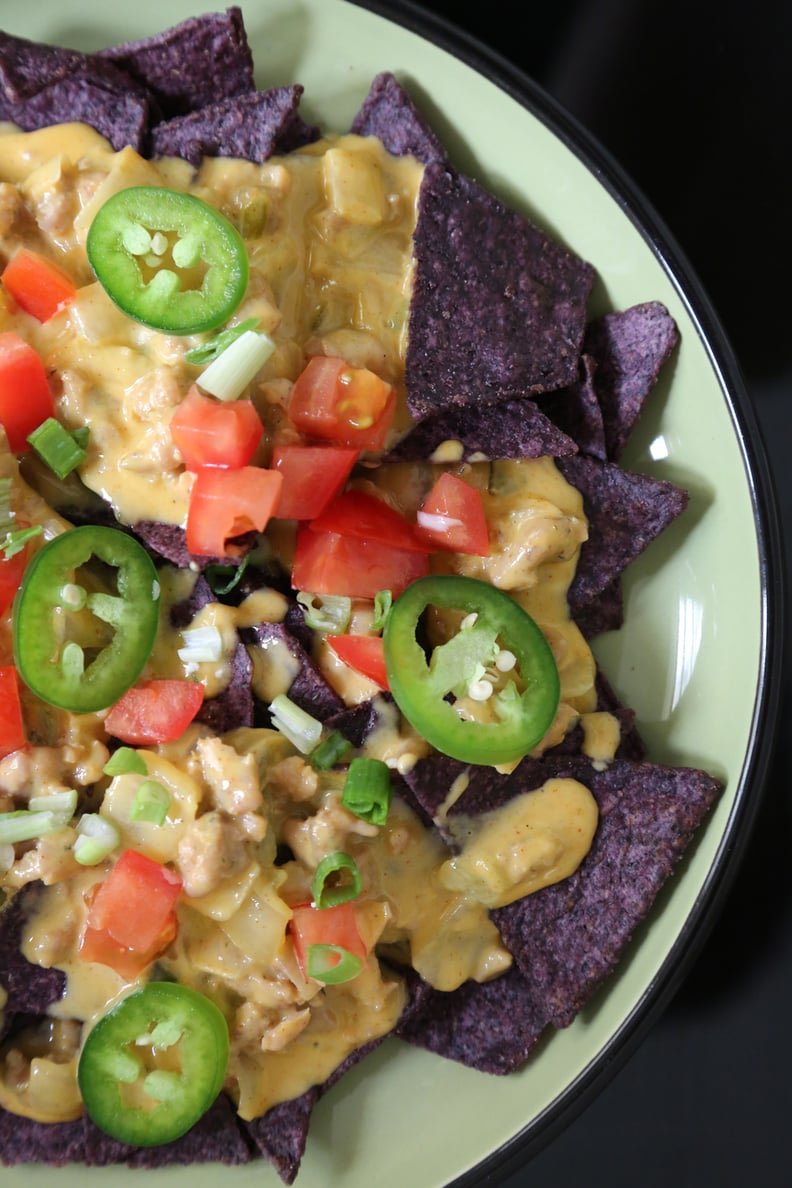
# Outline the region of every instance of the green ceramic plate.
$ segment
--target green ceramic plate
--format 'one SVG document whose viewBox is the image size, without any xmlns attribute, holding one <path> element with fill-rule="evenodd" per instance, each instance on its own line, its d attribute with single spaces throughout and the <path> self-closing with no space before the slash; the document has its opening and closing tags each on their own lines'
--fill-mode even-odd
<svg viewBox="0 0 792 1188">
<path fill-rule="evenodd" d="M 691 492 L 690 511 L 633 567 L 626 584 L 626 627 L 597 648 L 604 668 L 623 700 L 634 706 L 654 759 L 702 766 L 725 779 L 725 792 L 689 855 L 641 928 L 615 976 L 569 1029 L 544 1041 L 522 1073 L 506 1078 L 491 1078 L 390 1040 L 339 1084 L 316 1109 L 298 1182 L 301 1188 L 435 1187 L 456 1180 L 470 1182 L 528 1155 L 596 1089 L 641 1036 L 706 930 L 749 826 L 764 775 L 775 714 L 780 657 L 777 529 L 761 446 L 730 352 L 698 286 L 651 211 L 596 146 L 525 79 L 417 10 L 394 3 L 372 10 L 340 0 L 241 0 L 261 86 L 300 81 L 306 89 L 302 113 L 330 130 L 345 130 L 378 70 L 396 70 L 447 144 L 457 165 L 558 235 L 599 270 L 596 300 L 601 309 L 652 299 L 664 301 L 682 329 L 679 354 L 632 442 L 626 464 L 685 485 Z M 136 0 L 135 4 L 98 6 L 94 0 L 41 0 L 25 5 L 1 4 L 3 26 L 14 33 L 89 50 L 152 33 L 195 13 L 194 0 Z M 125 1169 L 33 1168 L 2 1170 L 3 1188 L 128 1188 L 140 1174 Z M 147 1188 L 246 1188 L 280 1183 L 268 1164 L 235 1169 L 209 1166 L 146 1174 Z"/>
</svg>

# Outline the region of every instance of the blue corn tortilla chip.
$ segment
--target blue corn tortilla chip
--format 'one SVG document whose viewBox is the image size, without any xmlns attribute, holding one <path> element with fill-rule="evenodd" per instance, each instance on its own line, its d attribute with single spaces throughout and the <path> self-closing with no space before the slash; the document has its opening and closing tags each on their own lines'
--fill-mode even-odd
<svg viewBox="0 0 792 1188">
<path fill-rule="evenodd" d="M 601 463 L 594 459 L 578 455 L 557 460 L 557 465 L 569 483 L 581 492 L 589 525 L 589 538 L 582 546 L 575 576 L 568 595 L 571 612 L 575 618 L 582 609 L 590 607 L 636 557 L 683 512 L 688 502 L 688 492 L 664 480 L 626 471 L 614 463 Z"/>
<path fill-rule="evenodd" d="M 432 990 L 422 1010 L 396 1027 L 395 1034 L 406 1042 L 491 1075 L 506 1075 L 523 1066 L 548 1023 L 546 1012 L 532 995 L 530 986 L 517 967 L 513 967 L 491 982 L 479 983 L 468 981 L 451 993 Z"/>
<path fill-rule="evenodd" d="M 413 418 L 420 421 L 456 405 L 491 404 L 557 389 L 575 380 L 586 320 L 586 305 L 594 278 L 593 269 L 516 212 L 508 208 L 472 180 L 441 164 L 428 164 L 422 180 L 413 246 L 415 270 L 406 355 L 407 405 Z"/>
<path fill-rule="evenodd" d="M 253 531 L 235 538 L 234 543 L 238 550 L 238 555 L 234 558 L 197 555 L 190 553 L 187 547 L 185 529 L 179 526 L 155 521 L 138 521 L 131 526 L 131 531 L 155 558 L 165 559 L 180 569 L 196 567 L 201 570 L 212 564 L 227 566 L 239 561 L 256 544 L 257 536 Z"/>
<path fill-rule="evenodd" d="M 576 605 L 574 611 L 574 620 L 584 636 L 589 641 L 608 631 L 618 630 L 624 623 L 624 599 L 621 579 L 618 575 L 611 581 L 589 601 L 582 605 Z"/>
<path fill-rule="evenodd" d="M 85 1152 L 85 1135 L 83 1119 L 59 1123 L 41 1123 L 9 1112 L 0 1107 L 0 1165 L 7 1166 L 40 1163 L 57 1167 L 84 1162 Z"/>
<path fill-rule="evenodd" d="M 204 701 L 196 717 L 197 721 L 209 727 L 219 735 L 239 727 L 251 727 L 254 723 L 255 707 L 251 684 L 253 673 L 253 665 L 245 645 L 240 641 L 234 650 L 231 661 L 231 675 L 227 686 L 218 694 Z"/>
<path fill-rule="evenodd" d="M 319 720 L 324 721 L 345 709 L 345 703 L 320 672 L 306 650 L 282 623 L 264 622 L 241 631 L 242 639 L 250 645 L 258 645 L 266 649 L 278 645 L 285 647 L 299 668 L 288 690 L 288 697 L 303 710 Z"/>
<path fill-rule="evenodd" d="M 160 118 L 168 119 L 255 89 L 252 54 L 248 42 L 241 10 L 235 6 L 220 12 L 203 14 L 186 20 L 150 37 L 114 46 L 100 52 L 99 56 L 113 63 L 150 92 L 157 104 Z"/>
<path fill-rule="evenodd" d="M 609 461 L 619 460 L 663 365 L 671 354 L 679 339 L 677 326 L 665 307 L 660 302 L 647 302 L 628 309 L 607 314 L 591 322 L 585 333 L 584 350 L 597 362 L 592 379 L 602 412 L 608 456 Z"/>
<path fill-rule="evenodd" d="M 309 126 L 299 117 L 298 108 L 303 89 L 301 85 L 295 84 L 236 96 L 158 124 L 152 129 L 149 150 L 152 157 L 180 157 L 197 168 L 205 157 L 234 157 L 260 164 L 277 152 L 288 151 L 319 138 L 319 128 Z"/>
<path fill-rule="evenodd" d="M 66 977 L 60 970 L 44 968 L 28 961 L 19 950 L 26 920 L 42 890 L 41 883 L 29 883 L 18 891 L 0 910 L 0 985 L 7 995 L 4 1011 L 8 1019 L 16 1015 L 43 1015 L 49 1006 L 60 999 L 65 991 Z"/>
<path fill-rule="evenodd" d="M 398 1033 L 405 1039 L 489 1073 L 506 1073 L 519 1066 L 547 1026 L 567 1027 L 618 963 L 638 924 L 646 915 L 718 795 L 721 785 L 706 773 L 692 769 L 616 760 L 601 771 L 582 757 L 546 757 L 540 760 L 526 759 L 507 777 L 489 768 L 467 768 L 469 784 L 449 814 L 477 815 L 506 803 L 512 796 L 542 785 L 547 778 L 571 777 L 588 786 L 598 803 L 600 817 L 592 848 L 575 875 L 491 914 L 516 962 L 507 975 L 483 986 L 467 982 L 457 991 L 433 997 L 430 1011 L 414 1019 Z M 404 778 L 428 814 L 436 814 L 452 781 L 467 769 L 456 761 L 437 756 L 422 760 Z"/>
<path fill-rule="evenodd" d="M 382 72 L 375 76 L 368 93 L 350 128 L 350 132 L 362 136 L 373 136 L 381 141 L 389 153 L 395 156 L 411 155 L 424 164 L 447 161 L 447 152 L 434 132 L 420 114 L 412 99 L 392 73 Z"/>
<path fill-rule="evenodd" d="M 258 1152 L 270 1161 L 283 1182 L 289 1186 L 296 1178 L 305 1149 L 312 1111 L 320 1095 L 318 1087 L 312 1087 L 297 1098 L 282 1103 L 272 1108 L 260 1118 L 240 1122 L 243 1130 Z"/>
<path fill-rule="evenodd" d="M 229 1099 L 221 1093 L 210 1108 L 187 1133 L 172 1142 L 158 1146 L 138 1148 L 130 1146 L 110 1137 L 103 1132 L 86 1116 L 81 1120 L 84 1130 L 84 1149 L 80 1160 L 90 1166 L 101 1167 L 123 1164 L 139 1170 L 211 1162 L 229 1166 L 246 1163 L 251 1159 L 252 1153 Z"/>
<path fill-rule="evenodd" d="M 454 407 L 420 422 L 391 449 L 384 461 L 419 461 L 429 459 L 440 446 L 447 442 L 458 442 L 462 451 L 459 461 L 553 457 L 566 456 L 577 452 L 578 446 L 575 440 L 556 425 L 531 398 L 499 402 L 496 416 L 490 406 Z"/>
<path fill-rule="evenodd" d="M 97 56 L 30 41 L 0 31 L 0 120 L 11 121 L 26 132 L 59 123 L 79 121 L 94 127 L 117 151 L 128 144 L 140 152 L 144 150 L 151 112 L 151 97 L 149 92 L 112 63 Z"/>
<path fill-rule="evenodd" d="M 580 362 L 578 378 L 569 386 L 542 398 L 542 411 L 557 427 L 575 441 L 580 453 L 604 461 L 608 460 L 603 415 L 594 385 L 595 361 L 590 355 L 582 354 Z"/>
</svg>

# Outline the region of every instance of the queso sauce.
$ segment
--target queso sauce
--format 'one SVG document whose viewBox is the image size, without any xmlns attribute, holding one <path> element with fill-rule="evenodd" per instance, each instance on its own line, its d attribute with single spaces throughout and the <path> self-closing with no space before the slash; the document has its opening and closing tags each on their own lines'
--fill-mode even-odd
<svg viewBox="0 0 792 1188">
<path fill-rule="evenodd" d="M 407 962 L 440 991 L 499 976 L 512 962 L 487 911 L 572 874 L 588 851 L 597 823 L 597 807 L 589 791 L 573 780 L 556 780 L 475 821 L 455 815 L 456 855 L 396 797 L 385 826 L 369 825 L 341 805 L 342 774 L 316 771 L 277 730 L 242 728 L 221 735 L 195 724 L 177 741 L 143 751 L 148 774 L 103 775 L 109 752 L 101 713 L 75 716 L 38 703 L 30 695 L 24 705 L 32 746 L 0 761 L 0 810 L 24 807 L 31 796 L 69 788 L 118 827 L 122 844 L 176 869 L 183 880 L 176 939 L 148 972 L 193 986 L 217 1002 L 229 1022 L 231 1053 L 226 1089 L 247 1120 L 325 1080 L 354 1049 L 393 1030 L 408 997 L 403 983 L 379 957 Z M 45 541 L 69 526 L 57 510 L 100 497 L 123 524 L 152 520 L 183 526 L 192 480 L 171 439 L 168 422 L 197 375 L 184 356 L 202 337 L 174 338 L 132 322 L 112 304 L 88 267 L 84 244 L 93 215 L 110 195 L 132 185 L 163 185 L 193 193 L 221 210 L 243 232 L 250 256 L 251 282 L 233 321 L 255 317 L 277 346 L 248 391 L 267 430 L 258 463 L 266 466 L 273 443 L 294 436 L 284 413 L 292 384 L 312 354 L 337 355 L 388 380 L 402 398 L 391 437 L 405 431 L 404 354 L 411 279 L 410 247 L 422 167 L 412 158 L 392 158 L 376 140 L 342 136 L 259 166 L 228 159 L 207 160 L 197 172 L 180 160 L 145 161 L 129 148 L 115 153 L 98 134 L 76 123 L 26 134 L 6 125 L 0 133 L 0 236 L 8 258 L 23 245 L 48 255 L 76 278 L 78 297 L 62 314 L 41 325 L 4 302 L 0 325 L 29 339 L 54 379 L 57 414 L 67 427 L 91 429 L 80 485 L 58 485 L 29 454 L 22 463 L 0 450 L 0 474 L 11 476 L 18 515 L 42 527 Z M 460 444 L 449 440 L 426 463 L 359 468 L 351 485 L 378 491 L 405 515 L 413 514 L 441 471 L 447 468 L 480 490 L 492 544 L 491 556 L 437 555 L 432 569 L 482 578 L 508 592 L 534 617 L 551 643 L 561 677 L 561 706 L 539 752 L 561 740 L 572 724 L 583 722 L 587 755 L 606 763 L 618 745 L 618 722 L 596 711 L 593 656 L 568 612 L 566 596 L 587 526 L 581 498 L 550 460 L 460 463 Z M 48 1026 L 5 1044 L 0 1071 L 0 1106 L 43 1121 L 66 1120 L 81 1112 L 75 1072 L 80 1038 L 131 986 L 111 968 L 83 961 L 77 953 L 90 895 L 111 865 L 83 868 L 73 859 L 71 825 L 36 842 L 17 846 L 0 879 L 9 897 L 34 880 L 44 885 L 21 945 L 29 961 L 66 972 L 66 994 L 50 1008 Z M 354 857 L 363 879 L 357 922 L 371 954 L 362 972 L 348 983 L 325 985 L 302 974 L 287 927 L 294 906 L 311 901 L 311 877 L 322 857 L 339 849 Z M 210 602 L 188 626 L 214 626 L 223 642 L 219 661 L 181 660 L 182 633 L 171 625 L 169 609 L 190 596 L 197 573 L 161 566 L 161 628 L 144 677 L 193 677 L 214 697 L 228 687 L 239 629 L 284 620 L 288 600 L 272 589 L 257 590 L 236 607 Z M 429 748 L 381 697 L 379 723 L 363 751 L 403 773 Z M 279 644 L 250 646 L 255 694 L 265 703 L 288 690 L 296 674 L 292 656 Z M 348 706 L 379 696 L 377 687 L 338 661 L 319 635 L 314 660 Z M 130 819 L 141 780 L 156 779 L 171 796 L 163 826 Z M 273 521 L 265 536 L 288 567 L 293 549 L 294 525 Z M 350 630 L 365 630 L 372 606 L 357 601 Z M 441 817 L 465 794 L 463 779 L 448 790 Z M 442 640 L 454 627 L 439 614 L 431 628 Z M 0 623 L 0 652 L 8 652 L 9 614 Z M 486 707 L 469 704 L 470 715 L 486 715 Z"/>
</svg>

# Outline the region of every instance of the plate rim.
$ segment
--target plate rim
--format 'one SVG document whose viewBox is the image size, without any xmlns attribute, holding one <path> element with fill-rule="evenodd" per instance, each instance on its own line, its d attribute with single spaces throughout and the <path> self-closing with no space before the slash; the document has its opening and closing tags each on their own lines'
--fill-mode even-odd
<svg viewBox="0 0 792 1188">
<path fill-rule="evenodd" d="M 779 504 L 766 447 L 737 356 L 701 279 L 655 206 L 606 147 L 575 116 L 516 64 L 433 9 L 409 0 L 345 0 L 427 39 L 496 85 L 558 137 L 607 190 L 653 254 L 691 320 L 716 377 L 731 418 L 750 493 L 761 587 L 761 616 L 754 706 L 748 743 L 731 810 L 705 880 L 682 927 L 654 979 L 619 1026 L 580 1075 L 522 1129 L 477 1164 L 449 1182 L 449 1188 L 467 1188 L 497 1174 L 499 1179 L 521 1168 L 557 1136 L 594 1100 L 633 1054 L 681 986 L 712 931 L 732 887 L 754 829 L 766 790 L 779 732 L 786 620 L 783 540 Z"/>
</svg>

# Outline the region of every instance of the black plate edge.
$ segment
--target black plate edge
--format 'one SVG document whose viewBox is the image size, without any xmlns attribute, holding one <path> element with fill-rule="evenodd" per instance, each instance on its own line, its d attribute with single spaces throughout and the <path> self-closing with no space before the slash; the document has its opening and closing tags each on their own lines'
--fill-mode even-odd
<svg viewBox="0 0 792 1188">
<path fill-rule="evenodd" d="M 525 1128 L 476 1166 L 453 1180 L 448 1188 L 496 1184 L 523 1166 L 573 1121 L 626 1063 L 678 991 L 715 924 L 734 881 L 754 828 L 773 759 L 780 720 L 785 631 L 783 542 L 778 502 L 764 441 L 735 353 L 701 281 L 655 208 L 603 145 L 574 117 L 517 66 L 441 16 L 408 0 L 347 0 L 425 38 L 480 73 L 534 115 L 562 140 L 601 182 L 646 241 L 666 273 L 697 330 L 722 389 L 739 442 L 752 501 L 762 584 L 762 617 L 757 691 L 746 760 L 739 781 L 732 810 L 713 864 L 682 929 L 656 977 L 629 1016 L 579 1078 Z"/>
</svg>

